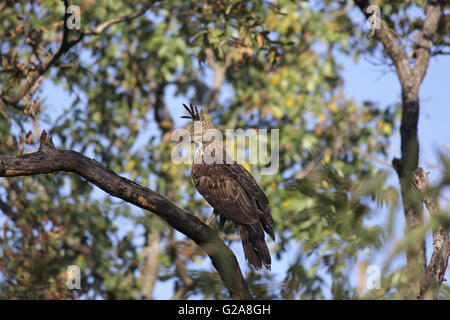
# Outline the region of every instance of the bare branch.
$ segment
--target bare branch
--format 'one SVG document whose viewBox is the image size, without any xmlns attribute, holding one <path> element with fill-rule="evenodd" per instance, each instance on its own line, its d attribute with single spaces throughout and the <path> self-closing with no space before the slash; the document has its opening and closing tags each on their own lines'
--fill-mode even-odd
<svg viewBox="0 0 450 320">
<path fill-rule="evenodd" d="M 450 51 L 436 50 L 437 51 L 433 51 L 431 54 L 431 56 L 446 55 L 450 55 Z"/>
<path fill-rule="evenodd" d="M 354 146 L 352 146 L 351 149 L 352 151 L 361 155 L 365 157 L 381 164 L 392 168 L 392 164 L 377 157 L 365 151 Z"/>
<path fill-rule="evenodd" d="M 207 253 L 233 299 L 252 299 L 251 295 L 242 274 L 237 260 L 233 253 L 223 242 L 213 230 L 193 215 L 183 210 L 161 195 L 150 189 L 118 175 L 98 162 L 72 150 L 56 150 L 51 139 L 44 130 L 40 139 L 40 147 L 38 152 L 17 156 L 0 155 L 0 176 L 5 177 L 23 176 L 52 173 L 61 171 L 76 173 L 106 192 L 127 202 L 154 213 L 163 219 L 172 227 L 190 238 Z"/>
<path fill-rule="evenodd" d="M 154 0 L 150 1 L 139 10 L 133 13 L 116 18 L 110 20 L 103 23 L 96 27 L 96 28 L 84 31 L 85 36 L 86 35 L 97 35 L 103 32 L 111 26 L 118 23 L 132 20 L 144 14 L 150 7 L 154 2 L 157 2 Z"/>
<path fill-rule="evenodd" d="M 208 47 L 205 51 L 206 56 L 208 60 L 209 65 L 214 72 L 214 77 L 210 96 L 208 100 L 207 106 L 207 110 L 213 110 L 217 105 L 218 101 L 221 91 L 221 89 L 225 81 L 226 71 L 230 65 L 232 56 L 230 51 L 226 56 L 224 64 L 216 60 L 213 50 Z"/>
<path fill-rule="evenodd" d="M 420 33 L 419 38 L 418 45 L 416 49 L 416 58 L 413 71 L 415 80 L 421 83 L 426 73 L 428 67 L 429 61 L 431 54 L 431 48 L 433 44 L 433 38 L 438 26 L 438 23 L 443 10 L 444 2 L 446 1 L 429 1 L 425 9 L 426 17 L 425 17 L 422 31 Z"/>
<path fill-rule="evenodd" d="M 395 34 L 389 27 L 385 21 L 381 18 L 380 25 L 380 29 L 376 29 L 375 35 L 382 43 L 388 56 L 391 58 L 395 66 L 401 83 L 406 83 L 410 81 L 412 71 L 410 67 L 408 58 L 405 52 L 401 48 L 397 42 Z M 367 0 L 356 0 L 355 2 L 361 10 L 365 15 L 366 17 L 370 17 L 372 15 L 366 11 L 371 3 Z"/>
<path fill-rule="evenodd" d="M 142 281 L 141 294 L 143 298 L 148 299 L 152 299 L 154 286 L 158 278 L 158 274 L 160 263 L 160 251 L 161 233 L 159 230 L 155 230 L 147 235 L 147 242 L 146 246 L 143 251 L 143 256 L 145 259 L 145 263 L 142 272 Z"/>
<path fill-rule="evenodd" d="M 13 96 L 6 95 L 5 93 L 0 91 L 0 102 L 11 105 L 20 110 L 22 109 L 18 103 L 21 101 L 34 85 L 37 80 L 56 63 L 61 56 L 66 53 L 86 36 L 93 35 L 97 35 L 103 32 L 111 26 L 118 23 L 131 20 L 144 14 L 156 0 L 149 1 L 139 10 L 133 13 L 109 20 L 92 29 L 82 31 L 70 41 L 68 41 L 68 37 L 69 31 L 65 22 L 67 21 L 69 15 L 67 12 L 67 8 L 70 2 L 66 0 L 64 1 L 65 9 L 63 24 L 63 37 L 59 48 L 56 53 L 48 58 L 36 68 L 36 70 L 30 73 L 27 80 L 17 94 Z"/>
<path fill-rule="evenodd" d="M 64 3 L 65 7 L 63 21 L 63 36 L 60 47 L 55 54 L 50 57 L 40 65 L 36 69 L 35 71 L 31 72 L 26 83 L 22 87 L 20 91 L 14 96 L 10 96 L 2 94 L 0 97 L 3 102 L 15 106 L 17 106 L 19 102 L 23 99 L 38 80 L 61 56 L 82 39 L 82 37 L 75 41 L 68 42 L 68 35 L 69 31 L 65 22 L 66 22 L 69 16 L 67 9 L 69 5 L 69 1 L 65 0 Z"/>
</svg>

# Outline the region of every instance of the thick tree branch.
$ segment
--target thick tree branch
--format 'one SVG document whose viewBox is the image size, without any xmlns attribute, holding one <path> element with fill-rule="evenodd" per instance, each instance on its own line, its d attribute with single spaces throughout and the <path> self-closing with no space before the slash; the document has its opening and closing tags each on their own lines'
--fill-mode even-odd
<svg viewBox="0 0 450 320">
<path fill-rule="evenodd" d="M 39 151 L 33 153 L 17 156 L 0 156 L 0 176 L 7 177 L 54 173 L 59 171 L 76 173 L 111 195 L 154 213 L 163 219 L 172 227 L 190 238 L 205 251 L 208 255 L 233 299 L 252 299 L 251 295 L 242 274 L 237 260 L 233 253 L 223 242 L 214 231 L 196 217 L 180 208 L 161 195 L 128 179 L 121 177 L 95 160 L 86 157 L 72 150 L 56 150 L 51 138 L 43 130 L 40 141 Z"/>
<path fill-rule="evenodd" d="M 421 83 L 426 73 L 428 67 L 429 61 L 431 54 L 431 50 L 433 43 L 433 38 L 438 26 L 438 23 L 443 10 L 443 8 L 445 1 L 438 1 L 428 1 L 425 11 L 426 16 L 424 22 L 422 31 L 420 32 L 418 44 L 416 51 L 416 58 L 413 71 L 415 80 Z"/>
<path fill-rule="evenodd" d="M 449 233 L 448 225 L 439 224 L 433 228 L 433 251 L 431 259 L 426 271 L 425 278 L 421 285 L 420 292 L 420 298 L 430 299 L 436 299 L 441 285 L 445 280 L 444 276 L 447 269 L 450 252 Z M 413 187 L 422 194 L 422 198 L 425 205 L 432 218 L 437 219 L 443 216 L 438 200 L 433 198 L 428 190 L 430 183 L 429 185 L 428 173 L 425 173 L 421 167 L 418 167 L 413 174 L 411 182 Z"/>
<path fill-rule="evenodd" d="M 409 64 L 408 58 L 406 54 L 401 48 L 397 42 L 395 34 L 389 27 L 385 21 L 382 18 L 380 21 L 380 29 L 375 29 L 375 35 L 377 39 L 381 41 L 383 45 L 386 52 L 393 62 L 395 66 L 401 83 L 406 83 L 410 81 L 412 71 Z M 367 0 L 356 0 L 355 2 L 367 18 L 371 16 L 372 13 L 367 13 L 367 8 L 371 5 L 371 1 Z"/>
</svg>

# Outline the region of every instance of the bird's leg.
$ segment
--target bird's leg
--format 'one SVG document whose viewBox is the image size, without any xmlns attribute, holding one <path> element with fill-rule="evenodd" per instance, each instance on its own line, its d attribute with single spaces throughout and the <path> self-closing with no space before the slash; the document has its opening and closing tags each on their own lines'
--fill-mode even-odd
<svg viewBox="0 0 450 320">
<path fill-rule="evenodd" d="M 212 213 L 212 214 L 206 222 L 206 225 L 209 225 L 217 216 L 218 215 L 216 211 L 214 209 Z"/>
</svg>

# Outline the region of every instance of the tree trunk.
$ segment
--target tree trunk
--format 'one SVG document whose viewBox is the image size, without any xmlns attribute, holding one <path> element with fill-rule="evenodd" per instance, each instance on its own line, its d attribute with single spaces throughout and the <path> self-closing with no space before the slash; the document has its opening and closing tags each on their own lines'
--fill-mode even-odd
<svg viewBox="0 0 450 320">
<path fill-rule="evenodd" d="M 392 163 L 400 179 L 402 198 L 406 223 L 406 236 L 411 235 L 415 230 L 423 225 L 423 209 L 422 200 L 413 189 L 412 182 L 413 172 L 418 168 L 419 160 L 419 145 L 417 132 L 419 115 L 419 89 L 428 68 L 433 42 L 433 36 L 437 29 L 439 20 L 443 11 L 444 1 L 429 0 L 425 8 L 425 16 L 422 29 L 418 37 L 414 66 L 412 67 L 406 51 L 398 42 L 395 31 L 391 29 L 381 17 L 374 17 L 380 19 L 380 29 L 373 29 L 376 39 L 381 42 L 386 53 L 394 63 L 402 90 L 402 117 L 400 130 L 401 136 L 401 159 L 394 158 Z M 406 298 L 421 298 L 421 284 L 425 283 L 426 271 L 425 238 L 421 239 L 412 239 L 412 243 L 407 249 L 407 263 L 406 270 L 409 286 Z M 355 0 L 356 4 L 367 17 L 371 17 L 373 12 L 367 10 L 372 3 L 367 0 Z"/>
<path fill-rule="evenodd" d="M 401 192 L 406 224 L 406 237 L 408 237 L 414 230 L 423 226 L 423 209 L 421 199 L 417 197 L 411 186 L 411 179 L 413 171 L 418 167 L 419 159 L 419 145 L 417 133 L 417 129 L 419 114 L 419 102 L 418 87 L 408 87 L 402 86 L 402 118 L 400 130 L 401 136 L 401 159 L 394 159 L 393 164 L 397 172 L 401 186 Z M 420 292 L 420 284 L 426 268 L 426 254 L 425 239 L 416 239 L 407 249 L 407 262 L 406 271 L 409 285 L 409 290 L 406 294 L 408 298 L 418 297 Z"/>
</svg>

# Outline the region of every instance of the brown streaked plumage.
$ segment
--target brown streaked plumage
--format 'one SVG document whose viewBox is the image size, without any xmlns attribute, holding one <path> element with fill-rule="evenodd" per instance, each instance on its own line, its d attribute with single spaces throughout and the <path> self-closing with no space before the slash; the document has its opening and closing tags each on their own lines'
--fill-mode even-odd
<svg viewBox="0 0 450 320">
<path fill-rule="evenodd" d="M 193 133 L 196 144 L 196 150 L 191 174 L 195 187 L 214 209 L 214 212 L 223 218 L 233 221 L 238 227 L 246 259 L 257 269 L 261 269 L 263 264 L 269 271 L 271 267 L 271 256 L 265 241 L 265 231 L 275 240 L 275 236 L 272 228 L 273 220 L 270 211 L 268 199 L 253 177 L 243 166 L 232 161 L 224 161 L 230 158 L 223 150 L 222 145 L 213 139 L 204 142 L 201 136 L 206 130 L 214 128 L 212 124 L 206 119 L 196 106 L 184 106 L 190 115 L 181 117 L 192 119 L 194 124 L 198 121 L 200 125 L 200 132 Z M 204 150 L 209 147 L 223 152 L 223 163 L 206 163 L 203 158 Z"/>
</svg>

